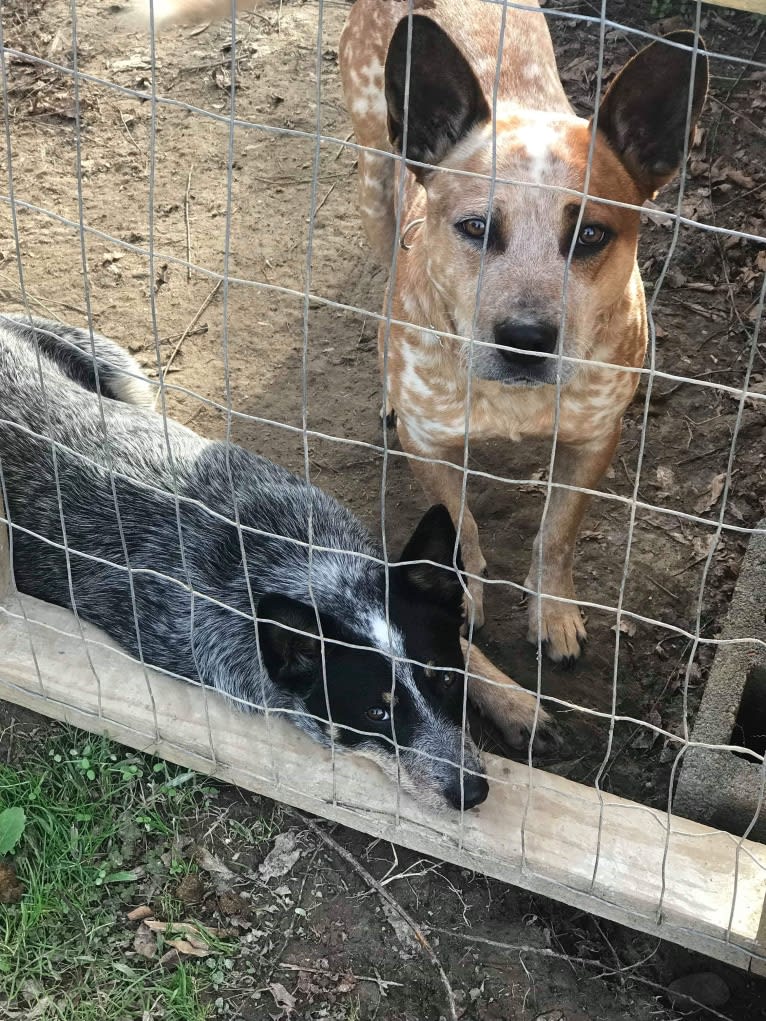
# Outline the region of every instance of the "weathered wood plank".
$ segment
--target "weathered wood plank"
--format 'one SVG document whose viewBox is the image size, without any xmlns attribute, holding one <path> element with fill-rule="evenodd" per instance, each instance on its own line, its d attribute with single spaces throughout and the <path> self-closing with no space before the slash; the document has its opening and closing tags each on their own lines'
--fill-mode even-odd
<svg viewBox="0 0 766 1021">
<path fill-rule="evenodd" d="M 748 12 L 760 14 L 766 14 L 766 0 L 703 0 L 703 2 L 720 7 L 743 10 Z"/>
<path fill-rule="evenodd" d="M 333 757 L 285 721 L 235 712 L 216 694 L 140 667 L 113 647 L 95 628 L 83 626 L 89 640 L 86 652 L 71 613 L 26 597 L 11 596 L 5 613 L 0 607 L 0 697 L 263 794 L 369 833 L 540 893 L 745 968 L 766 966 L 766 952 L 759 929 L 766 890 L 766 847 L 666 814 L 519 764 L 488 756 L 492 790 L 487 802 L 461 819 L 458 813 L 435 813 L 402 794 L 397 815 L 396 789 L 371 762 L 340 753 Z M 11 615 L 21 599 L 32 626 Z"/>
</svg>

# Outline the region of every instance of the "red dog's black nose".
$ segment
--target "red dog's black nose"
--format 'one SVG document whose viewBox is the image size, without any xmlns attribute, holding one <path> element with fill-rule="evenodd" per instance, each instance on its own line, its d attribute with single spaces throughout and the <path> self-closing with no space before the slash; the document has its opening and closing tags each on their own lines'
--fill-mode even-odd
<svg viewBox="0 0 766 1021">
<path fill-rule="evenodd" d="M 547 323 L 520 324 L 510 320 L 505 320 L 495 325 L 494 338 L 500 353 L 508 362 L 518 365 L 526 365 L 537 364 L 545 360 L 544 355 L 554 353 L 557 345 L 558 328 Z M 520 351 L 507 350 L 514 347 Z"/>
</svg>

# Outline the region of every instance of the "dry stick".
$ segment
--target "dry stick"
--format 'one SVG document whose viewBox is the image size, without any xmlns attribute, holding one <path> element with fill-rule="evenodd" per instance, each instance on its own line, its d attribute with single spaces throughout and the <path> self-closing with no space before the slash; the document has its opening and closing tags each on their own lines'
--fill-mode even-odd
<svg viewBox="0 0 766 1021">
<path fill-rule="evenodd" d="M 404 984 L 395 981 L 382 979 L 378 976 L 373 976 L 359 975 L 351 973 L 332 971 L 325 969 L 287 963 L 280 963 L 279 969 L 322 975 L 334 980 L 341 977 L 347 977 L 359 982 L 366 982 L 377 985 L 382 993 L 385 995 L 389 987 L 404 987 Z"/>
<path fill-rule="evenodd" d="M 184 218 L 185 224 L 186 246 L 187 276 L 187 282 L 191 282 L 191 238 L 190 215 L 190 189 L 192 176 L 194 165 L 191 165 L 188 175 L 184 201 Z"/>
<path fill-rule="evenodd" d="M 147 154 L 141 147 L 134 137 L 130 130 L 129 126 L 124 114 L 120 109 L 118 111 L 122 124 L 123 128 L 128 138 L 142 157 L 147 158 Z"/>
<path fill-rule="evenodd" d="M 316 206 L 314 212 L 314 216 L 316 219 L 316 215 L 319 211 L 324 205 L 336 187 L 337 181 L 331 185 L 324 197 Z"/>
<path fill-rule="evenodd" d="M 199 320 L 213 300 L 221 286 L 223 281 L 219 279 L 179 338 L 165 366 L 161 371 L 160 380 L 160 384 L 164 384 L 171 366 L 180 348 L 184 341 L 190 334 L 197 324 Z M 155 399 L 155 408 L 159 397 L 160 389 L 159 387 Z"/>
<path fill-rule="evenodd" d="M 364 867 L 354 856 L 312 820 L 294 810 L 290 812 L 305 825 L 336 854 L 349 864 L 378 895 L 411 929 L 418 943 L 424 951 L 439 974 L 446 994 L 451 1021 L 458 1021 L 455 997 L 449 980 L 440 962 L 417 922 L 399 903 Z"/>
<path fill-rule="evenodd" d="M 345 151 L 345 145 L 343 146 L 339 146 L 338 151 L 335 155 L 333 161 L 336 162 Z M 345 137 L 344 142 L 348 142 L 352 139 L 354 135 L 353 130 Z"/>
</svg>

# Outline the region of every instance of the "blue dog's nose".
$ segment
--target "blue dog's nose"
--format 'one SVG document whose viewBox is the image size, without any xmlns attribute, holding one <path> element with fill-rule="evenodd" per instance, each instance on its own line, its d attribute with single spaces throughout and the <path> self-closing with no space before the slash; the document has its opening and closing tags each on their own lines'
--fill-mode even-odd
<svg viewBox="0 0 766 1021">
<path fill-rule="evenodd" d="M 543 355 L 555 353 L 558 337 L 558 328 L 548 323 L 524 324 L 516 323 L 512 320 L 505 320 L 495 325 L 494 338 L 501 354 L 508 362 L 518 365 L 532 365 L 545 360 Z M 518 348 L 521 353 L 509 350 L 507 348 Z"/>
<path fill-rule="evenodd" d="M 489 789 L 488 783 L 484 777 L 470 774 L 466 772 L 463 776 L 463 794 L 461 800 L 461 789 L 458 775 L 445 793 L 448 800 L 455 808 L 460 809 L 461 805 L 466 809 L 473 808 L 485 801 L 488 795 Z"/>
</svg>

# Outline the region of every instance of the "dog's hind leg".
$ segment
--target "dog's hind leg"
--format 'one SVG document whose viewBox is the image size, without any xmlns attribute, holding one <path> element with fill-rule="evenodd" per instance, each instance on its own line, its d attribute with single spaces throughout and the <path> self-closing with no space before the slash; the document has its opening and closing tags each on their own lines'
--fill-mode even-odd
<svg viewBox="0 0 766 1021">
<path fill-rule="evenodd" d="M 41 354 L 52 361 L 75 382 L 86 389 L 97 392 L 99 386 L 103 396 L 149 409 L 153 407 L 154 390 L 136 361 L 116 343 L 97 333 L 38 317 L 30 318 L 23 314 L 2 314 L 0 324 L 13 329 L 19 338 L 38 348 Z"/>
<path fill-rule="evenodd" d="M 391 265 L 395 235 L 395 216 L 394 191 L 396 162 L 395 158 L 368 151 L 360 151 L 358 163 L 359 180 L 358 181 L 360 214 L 367 238 L 376 260 L 380 265 L 388 269 Z"/>
</svg>

